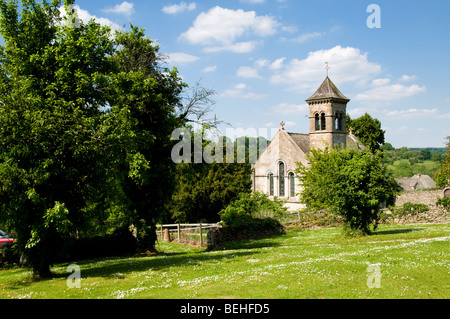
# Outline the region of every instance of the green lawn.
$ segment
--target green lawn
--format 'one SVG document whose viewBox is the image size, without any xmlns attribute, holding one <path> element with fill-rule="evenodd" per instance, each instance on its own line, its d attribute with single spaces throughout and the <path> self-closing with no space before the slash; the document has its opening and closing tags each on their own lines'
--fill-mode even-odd
<svg viewBox="0 0 450 319">
<path fill-rule="evenodd" d="M 408 225 L 382 225 L 376 234 L 362 238 L 343 238 L 341 227 L 306 231 L 292 230 L 281 236 L 260 240 L 234 243 L 218 251 L 207 251 L 170 243 L 157 244 L 161 254 L 154 256 L 102 259 L 78 262 L 81 269 L 81 288 L 68 288 L 66 282 L 67 277 L 66 268 L 68 264 L 55 265 L 53 270 L 57 276 L 50 280 L 32 281 L 28 270 L 17 268 L 0 270 L 0 298 L 162 298 L 166 299 L 205 298 L 259 298 L 266 299 L 289 298 L 450 298 L 450 292 L 450 235 L 450 224 L 412 224 Z M 381 273 L 380 288 L 367 288 L 368 268 L 370 264 L 378 264 Z"/>
</svg>

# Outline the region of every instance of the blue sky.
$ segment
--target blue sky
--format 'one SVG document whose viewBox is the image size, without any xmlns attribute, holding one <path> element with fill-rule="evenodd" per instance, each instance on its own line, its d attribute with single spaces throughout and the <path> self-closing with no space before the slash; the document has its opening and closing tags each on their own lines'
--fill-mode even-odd
<svg viewBox="0 0 450 319">
<path fill-rule="evenodd" d="M 248 129 L 277 129 L 281 120 L 286 123 L 285 129 L 290 132 L 309 133 L 308 110 L 305 100 L 314 93 L 326 76 L 325 62 L 330 63 L 329 77 L 350 100 L 347 110 L 353 119 L 367 113 L 380 120 L 386 133 L 386 141 L 397 147 L 444 147 L 445 137 L 450 135 L 450 101 L 449 62 L 450 0 L 418 1 L 347 0 L 343 1 L 324 0 L 314 1 L 282 0 L 233 0 L 227 1 L 179 0 L 169 1 L 147 0 L 79 0 L 80 18 L 96 17 L 99 22 L 127 30 L 129 22 L 146 29 L 146 34 L 160 45 L 160 52 L 170 56 L 169 64 L 177 66 L 184 81 L 192 86 L 199 80 L 202 86 L 216 91 L 213 115 L 237 128 Z M 377 4 L 380 9 L 381 28 L 369 28 L 366 21 L 373 12 L 366 12 L 369 4 Z"/>
</svg>

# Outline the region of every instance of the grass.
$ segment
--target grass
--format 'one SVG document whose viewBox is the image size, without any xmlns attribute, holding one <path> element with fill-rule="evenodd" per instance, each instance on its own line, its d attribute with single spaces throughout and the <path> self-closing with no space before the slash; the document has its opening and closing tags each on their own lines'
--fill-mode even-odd
<svg viewBox="0 0 450 319">
<path fill-rule="evenodd" d="M 387 165 L 388 172 L 392 173 L 395 178 L 407 177 L 411 177 L 419 173 L 423 175 L 428 175 L 433 177 L 434 173 L 438 170 L 440 166 L 440 162 L 433 161 L 429 160 L 417 163 L 410 165 L 409 160 L 403 159 L 396 161 L 392 164 Z"/>
<path fill-rule="evenodd" d="M 410 224 L 406 225 L 381 225 L 379 230 L 373 235 L 360 238 L 343 238 L 341 227 L 304 231 L 293 229 L 283 235 L 266 239 L 231 243 L 218 251 L 209 251 L 171 243 L 159 243 L 158 248 L 161 253 L 153 256 L 112 258 L 81 261 L 77 263 L 81 268 L 81 288 L 68 288 L 66 284 L 67 275 L 66 268 L 68 264 L 59 264 L 52 268 L 56 278 L 32 282 L 29 270 L 21 268 L 0 269 L 0 298 L 78 298 L 100 298 L 111 299 L 120 298 L 196 299 L 253 298 L 259 299 L 325 298 L 450 298 L 449 224 Z M 367 288 L 368 268 L 370 264 L 379 264 L 381 273 L 380 288 Z"/>
</svg>

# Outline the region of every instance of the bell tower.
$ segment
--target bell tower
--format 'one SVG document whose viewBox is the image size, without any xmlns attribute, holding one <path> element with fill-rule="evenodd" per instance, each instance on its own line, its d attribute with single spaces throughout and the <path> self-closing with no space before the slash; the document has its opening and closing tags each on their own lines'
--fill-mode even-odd
<svg viewBox="0 0 450 319">
<path fill-rule="evenodd" d="M 327 146 L 334 148 L 336 144 L 343 148 L 346 148 L 346 105 L 351 100 L 344 96 L 334 84 L 327 75 L 326 78 L 314 94 L 306 100 L 309 106 L 310 132 L 309 131 L 310 143 L 310 148 L 316 148 L 323 149 Z"/>
</svg>

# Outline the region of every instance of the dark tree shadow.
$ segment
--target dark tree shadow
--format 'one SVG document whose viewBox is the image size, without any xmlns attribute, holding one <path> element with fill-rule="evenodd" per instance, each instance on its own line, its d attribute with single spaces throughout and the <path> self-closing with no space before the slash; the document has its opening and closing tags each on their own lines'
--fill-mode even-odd
<svg viewBox="0 0 450 319">
<path fill-rule="evenodd" d="M 398 229 L 390 230 L 376 231 L 372 234 L 377 235 L 384 235 L 395 234 L 408 233 L 417 231 L 421 231 L 425 228 L 410 228 L 406 229 Z"/>
</svg>

